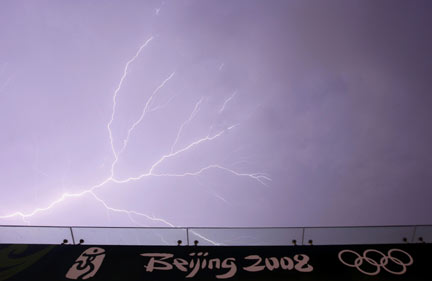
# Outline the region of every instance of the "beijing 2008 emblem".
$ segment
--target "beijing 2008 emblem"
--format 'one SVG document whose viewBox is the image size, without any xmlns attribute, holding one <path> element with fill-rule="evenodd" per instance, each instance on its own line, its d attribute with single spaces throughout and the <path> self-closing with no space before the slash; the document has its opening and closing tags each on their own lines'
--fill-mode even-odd
<svg viewBox="0 0 432 281">
<path fill-rule="evenodd" d="M 352 250 L 343 250 L 339 252 L 338 257 L 339 259 L 344 265 L 355 268 L 364 274 L 372 276 L 380 273 L 381 269 L 383 269 L 391 274 L 400 275 L 404 274 L 407 270 L 407 266 L 413 265 L 413 259 L 410 254 L 402 250 L 398 249 L 391 249 L 385 254 L 377 250 L 373 249 L 366 249 L 361 256 L 356 252 Z M 372 271 L 368 271 L 361 267 L 365 263 L 369 265 L 375 269 Z M 347 258 L 348 254 L 356 256 L 352 262 L 347 262 Z M 398 252 L 405 258 L 401 259 L 393 256 L 394 252 Z M 378 260 L 370 257 L 370 253 L 374 253 L 379 255 L 380 257 Z M 399 270 L 391 269 L 389 267 L 392 262 L 395 267 L 399 268 Z"/>
<path fill-rule="evenodd" d="M 77 258 L 75 262 L 72 266 L 68 271 L 66 275 L 66 278 L 75 280 L 80 279 L 85 280 L 90 278 L 94 276 L 97 272 L 102 264 L 105 257 L 105 251 L 103 248 L 95 247 L 91 247 L 86 250 Z"/>
</svg>

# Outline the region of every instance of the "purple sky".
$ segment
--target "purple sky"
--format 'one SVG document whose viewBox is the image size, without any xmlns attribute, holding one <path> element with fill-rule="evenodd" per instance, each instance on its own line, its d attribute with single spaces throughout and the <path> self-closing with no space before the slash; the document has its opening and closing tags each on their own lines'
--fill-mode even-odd
<svg viewBox="0 0 432 281">
<path fill-rule="evenodd" d="M 432 56 L 431 1 L 251 1 L 211 1 L 193 0 L 171 1 L 29 1 L 4 0 L 0 2 L 0 189 L 0 224 L 151 226 L 289 226 L 431 224 L 432 136 L 430 121 L 432 117 Z"/>
</svg>

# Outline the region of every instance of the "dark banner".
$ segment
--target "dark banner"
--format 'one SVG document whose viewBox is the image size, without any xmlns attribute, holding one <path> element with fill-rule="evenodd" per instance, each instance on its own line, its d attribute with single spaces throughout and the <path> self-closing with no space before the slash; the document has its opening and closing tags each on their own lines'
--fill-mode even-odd
<svg viewBox="0 0 432 281">
<path fill-rule="evenodd" d="M 0 280 L 45 280 L 104 280 L 132 281 L 137 280 L 308 280 L 410 280 L 432 280 L 432 260 L 429 255 L 432 249 L 431 244 L 399 244 L 397 245 L 354 245 L 332 246 L 264 246 L 232 247 L 218 246 L 214 247 L 194 246 L 95 246 L 45 245 L 0 245 Z"/>
</svg>

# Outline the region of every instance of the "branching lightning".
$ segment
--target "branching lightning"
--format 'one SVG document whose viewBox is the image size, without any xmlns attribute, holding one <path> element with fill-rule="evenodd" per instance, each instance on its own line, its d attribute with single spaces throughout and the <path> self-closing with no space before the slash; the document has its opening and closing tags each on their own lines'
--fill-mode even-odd
<svg viewBox="0 0 432 281">
<path fill-rule="evenodd" d="M 151 166 L 148 170 L 129 178 L 121 179 L 115 177 L 115 169 L 119 159 L 123 152 L 127 149 L 128 143 L 133 133 L 144 119 L 149 112 L 153 111 L 165 106 L 167 104 L 152 106 L 156 97 L 174 76 L 176 72 L 172 72 L 150 95 L 144 105 L 140 115 L 134 123 L 130 126 L 119 150 L 115 149 L 112 127 L 115 118 L 117 106 L 117 101 L 123 85 L 128 75 L 130 65 L 135 62 L 145 48 L 154 39 L 150 36 L 138 49 L 134 56 L 126 62 L 122 75 L 116 88 L 112 96 L 112 110 L 110 118 L 106 126 L 109 138 L 110 148 L 114 158 L 111 164 L 109 176 L 99 183 L 88 187 L 82 191 L 74 193 L 65 193 L 44 207 L 40 207 L 28 212 L 18 211 L 8 214 L 0 216 L 0 219 L 8 219 L 16 217 L 20 217 L 24 222 L 28 223 L 30 218 L 44 212 L 47 212 L 60 204 L 66 200 L 74 198 L 80 198 L 85 196 L 89 196 L 99 203 L 107 210 L 112 212 L 126 214 L 132 222 L 138 224 L 133 218 L 133 216 L 138 216 L 150 221 L 172 227 L 175 225 L 167 220 L 136 211 L 109 206 L 107 202 L 97 195 L 96 191 L 104 187 L 109 183 L 115 183 L 119 185 L 140 180 L 146 177 L 196 177 L 210 170 L 219 170 L 237 176 L 251 179 L 265 186 L 271 180 L 268 174 L 260 173 L 242 173 L 216 163 L 201 168 L 195 171 L 187 171 L 180 173 L 166 173 L 158 171 L 159 166 L 164 162 L 176 157 L 206 143 L 210 143 L 221 137 L 229 131 L 237 127 L 240 124 L 233 124 L 213 134 L 210 133 L 200 138 L 190 142 L 181 148 L 177 148 L 185 127 L 193 121 L 197 116 L 204 99 L 202 98 L 196 103 L 188 118 L 179 127 L 175 138 L 167 153 L 163 155 L 156 161 Z M 226 99 L 218 112 L 221 113 L 225 110 L 228 104 L 235 96 L 236 91 L 230 97 Z M 219 244 L 197 233 L 193 233 L 197 236 L 215 245 Z M 167 103 L 171 102 L 171 98 Z M 223 63 L 220 68 L 222 69 Z"/>
<path fill-rule="evenodd" d="M 267 185 L 266 181 L 271 181 L 271 180 L 268 175 L 261 173 L 250 174 L 246 173 L 240 173 L 222 166 L 215 164 L 214 164 L 204 167 L 197 171 L 193 172 L 187 172 L 180 174 L 152 174 L 153 176 L 168 177 L 179 177 L 192 176 L 196 176 L 201 174 L 208 170 L 213 169 L 217 169 L 225 171 L 239 177 L 248 177 L 259 182 L 264 185 Z"/>
<path fill-rule="evenodd" d="M 192 112 L 187 120 L 182 123 L 179 129 L 173 144 L 171 147 L 171 153 L 175 152 L 174 151 L 175 146 L 176 146 L 182 132 L 183 128 L 189 124 L 194 118 L 198 112 L 200 108 L 200 106 L 203 100 L 203 98 L 201 98 L 196 104 Z"/>
<path fill-rule="evenodd" d="M 144 118 L 146 114 L 150 109 L 151 103 L 152 105 L 153 100 L 168 81 L 172 79 L 172 78 L 175 74 L 175 72 L 173 72 L 155 89 L 148 99 L 145 105 L 139 118 L 132 125 L 129 129 L 126 137 L 123 141 L 123 145 L 119 152 L 119 154 L 121 154 L 127 146 L 131 134 L 135 129 L 142 121 Z M 117 158 L 113 165 L 117 162 Z"/>
<path fill-rule="evenodd" d="M 115 208 L 108 206 L 108 204 L 94 193 L 95 192 L 90 191 L 89 194 L 90 194 L 108 210 L 119 213 L 123 213 L 129 216 L 130 219 L 133 221 L 133 220 L 130 216 L 133 215 L 141 216 L 146 218 L 147 219 L 155 222 L 159 222 L 165 225 L 167 225 L 171 227 L 175 227 L 174 225 L 167 221 L 163 219 L 154 217 L 155 216 L 150 216 L 146 214 L 135 211 L 133 211 L 122 209 Z"/>
<path fill-rule="evenodd" d="M 133 63 L 138 57 L 143 49 L 153 40 L 153 36 L 152 36 L 143 44 L 142 44 L 136 53 L 126 64 L 123 71 L 123 74 L 116 89 L 115 89 L 112 100 L 113 101 L 111 118 L 110 119 L 107 125 L 111 147 L 113 153 L 115 158 L 115 161 L 117 161 L 117 154 L 114 147 L 112 131 L 111 127 L 115 116 L 117 104 L 117 97 L 126 78 L 128 73 L 128 69 L 131 63 Z M 113 176 L 113 170 L 111 170 L 111 176 Z"/>
</svg>

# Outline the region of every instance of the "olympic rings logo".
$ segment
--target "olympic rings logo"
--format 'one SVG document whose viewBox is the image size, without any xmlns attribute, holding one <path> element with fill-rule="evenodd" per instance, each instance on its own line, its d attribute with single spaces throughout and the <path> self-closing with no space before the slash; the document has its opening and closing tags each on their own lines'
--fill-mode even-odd
<svg viewBox="0 0 432 281">
<path fill-rule="evenodd" d="M 338 257 L 341 262 L 345 265 L 351 267 L 357 268 L 361 272 L 367 275 L 373 276 L 379 274 L 382 268 L 388 272 L 397 275 L 401 275 L 405 273 L 408 265 L 409 266 L 413 264 L 413 259 L 410 254 L 402 250 L 398 249 L 390 249 L 386 255 L 379 251 L 374 249 L 369 249 L 364 251 L 362 256 L 356 252 L 351 250 L 343 250 L 339 252 Z M 353 263 L 349 263 L 345 261 L 342 257 L 345 253 L 350 253 L 355 255 L 356 257 Z M 409 261 L 405 262 L 391 255 L 395 252 L 403 253 Z M 372 272 L 365 271 L 361 266 L 365 262 L 371 265 L 377 269 Z M 390 261 L 401 267 L 401 271 L 395 271 L 388 268 L 389 261 Z M 368 253 L 378 253 L 381 257 L 378 262 L 372 258 L 368 257 Z"/>
</svg>

